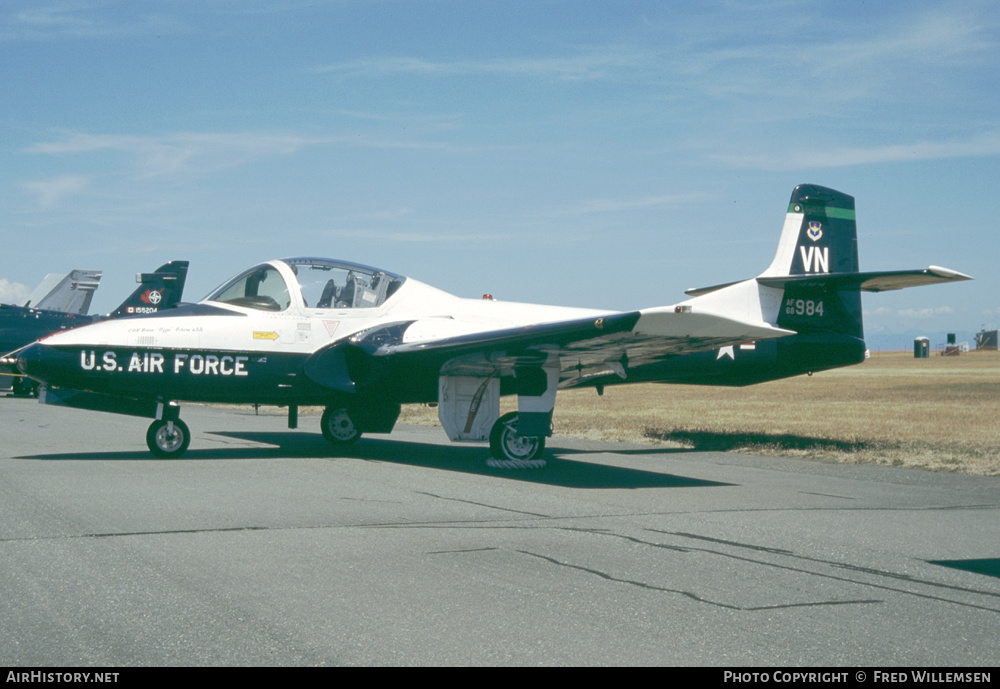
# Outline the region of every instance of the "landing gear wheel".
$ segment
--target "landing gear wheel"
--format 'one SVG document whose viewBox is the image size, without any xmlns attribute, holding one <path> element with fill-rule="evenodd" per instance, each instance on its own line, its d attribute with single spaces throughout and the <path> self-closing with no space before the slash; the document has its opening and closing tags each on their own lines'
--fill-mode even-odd
<svg viewBox="0 0 1000 689">
<path fill-rule="evenodd" d="M 12 394 L 16 397 L 37 397 L 38 383 L 25 377 L 15 377 L 12 382 Z"/>
<path fill-rule="evenodd" d="M 183 421 L 179 419 L 172 422 L 172 431 L 167 420 L 156 420 L 150 425 L 146 436 L 147 444 L 151 452 L 159 458 L 168 459 L 178 458 L 184 454 L 190 442 L 190 431 Z"/>
<path fill-rule="evenodd" d="M 31 394 L 31 381 L 25 378 L 16 378 L 10 382 L 10 393 L 16 397 L 29 397 Z"/>
<path fill-rule="evenodd" d="M 543 468 L 546 464 L 546 460 L 540 458 L 545 446 L 545 438 L 541 436 L 522 436 L 517 433 L 517 426 L 518 416 L 517 412 L 511 412 L 501 417 L 494 423 L 490 435 L 490 446 L 492 457 L 487 463 L 489 467 L 510 469 L 529 468 Z"/>
<path fill-rule="evenodd" d="M 341 447 L 351 445 L 361 437 L 361 433 L 352 417 L 349 409 L 344 407 L 327 407 L 322 416 L 321 423 L 322 432 L 327 441 L 333 445 Z"/>
</svg>

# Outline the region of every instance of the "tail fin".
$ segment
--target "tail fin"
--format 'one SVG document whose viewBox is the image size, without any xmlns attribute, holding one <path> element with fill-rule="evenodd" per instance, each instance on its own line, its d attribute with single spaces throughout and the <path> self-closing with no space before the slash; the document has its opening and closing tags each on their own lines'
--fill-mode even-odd
<svg viewBox="0 0 1000 689">
<path fill-rule="evenodd" d="M 857 285 L 828 279 L 832 276 L 857 275 L 859 270 L 855 205 L 854 197 L 831 189 L 815 185 L 799 185 L 792 192 L 778 248 L 771 265 L 758 278 L 759 284 L 784 288 L 776 320 L 776 325 L 801 333 L 833 332 L 864 340 L 860 292 Z"/>
<path fill-rule="evenodd" d="M 799 185 L 793 190 L 777 251 L 773 262 L 761 277 L 828 274 L 857 273 L 859 269 L 854 197 L 817 185 Z"/>
<path fill-rule="evenodd" d="M 969 280 L 969 276 L 942 267 L 901 271 L 859 272 L 854 197 L 817 185 L 800 185 L 793 190 L 775 257 L 770 265 L 756 280 L 760 292 L 761 318 L 780 327 L 803 334 L 822 333 L 844 335 L 863 341 L 863 330 L 860 291 L 878 292 L 922 285 Z M 695 298 L 718 293 L 709 304 L 715 310 L 725 311 L 726 304 L 738 305 L 745 302 L 728 298 L 727 288 L 735 288 L 744 282 L 737 282 L 686 291 Z M 781 288 L 781 302 L 773 304 L 774 296 L 765 296 L 763 288 Z"/>
<path fill-rule="evenodd" d="M 24 306 L 38 309 L 85 315 L 87 314 L 94 294 L 99 285 L 102 275 L 102 271 L 74 269 L 61 278 L 58 274 L 49 274 L 32 293 L 28 301 Z"/>
<path fill-rule="evenodd" d="M 180 302 L 184 287 L 189 261 L 172 261 L 162 266 L 152 273 L 138 273 L 135 280 L 141 285 L 109 316 L 113 318 L 142 314 L 148 314 L 174 307 Z"/>
<path fill-rule="evenodd" d="M 833 332 L 864 340 L 860 291 L 878 292 L 930 284 L 968 280 L 972 278 L 959 272 L 935 266 L 918 270 L 859 272 L 854 197 L 818 185 L 800 185 L 793 191 L 776 255 L 769 268 L 756 279 L 761 286 L 782 287 L 784 291 L 776 322 L 778 326 L 802 333 Z"/>
<path fill-rule="evenodd" d="M 795 333 L 789 336 L 764 341 L 737 356 L 732 352 L 708 358 L 702 367 L 685 372 L 684 382 L 732 385 L 743 385 L 863 362 L 865 351 L 861 303 L 861 291 L 883 291 L 928 284 L 972 279 L 955 271 L 933 266 L 926 269 L 884 272 L 859 272 L 854 197 L 816 185 L 799 185 L 792 193 L 776 254 L 770 266 L 755 279 L 685 291 L 693 298 L 677 306 L 751 322 L 760 321 Z"/>
</svg>

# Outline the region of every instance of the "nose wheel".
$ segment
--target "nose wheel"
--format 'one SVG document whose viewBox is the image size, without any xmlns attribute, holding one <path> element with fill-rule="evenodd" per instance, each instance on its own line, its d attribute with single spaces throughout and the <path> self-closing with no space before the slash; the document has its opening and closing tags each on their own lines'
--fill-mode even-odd
<svg viewBox="0 0 1000 689">
<path fill-rule="evenodd" d="M 171 421 L 163 420 L 156 420 L 150 425 L 146 435 L 147 445 L 152 453 L 159 458 L 168 459 L 178 458 L 184 454 L 190 442 L 190 432 L 186 424 L 181 419 Z"/>
</svg>

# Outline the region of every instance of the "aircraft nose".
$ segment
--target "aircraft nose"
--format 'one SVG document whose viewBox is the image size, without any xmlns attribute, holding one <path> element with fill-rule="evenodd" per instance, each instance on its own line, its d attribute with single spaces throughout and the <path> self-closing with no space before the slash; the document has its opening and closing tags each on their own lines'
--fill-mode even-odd
<svg viewBox="0 0 1000 689">
<path fill-rule="evenodd" d="M 16 359 L 16 365 L 22 374 L 29 375 L 34 368 L 39 356 L 39 350 L 40 346 L 37 343 L 28 345 L 17 352 Z"/>
<path fill-rule="evenodd" d="M 40 380 L 45 380 L 45 376 L 51 367 L 53 357 L 50 347 L 39 343 L 33 343 L 23 348 L 17 352 L 16 364 L 21 373 L 27 376 Z"/>
</svg>

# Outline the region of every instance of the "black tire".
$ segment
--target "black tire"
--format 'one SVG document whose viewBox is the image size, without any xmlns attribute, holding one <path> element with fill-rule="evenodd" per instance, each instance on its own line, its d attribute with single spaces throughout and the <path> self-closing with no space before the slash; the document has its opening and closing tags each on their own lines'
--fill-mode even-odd
<svg viewBox="0 0 1000 689">
<path fill-rule="evenodd" d="M 342 447 L 355 443 L 362 435 L 349 408 L 338 406 L 326 407 L 321 420 L 321 431 L 328 442 L 335 446 Z"/>
<path fill-rule="evenodd" d="M 511 412 L 500 417 L 493 425 L 490 435 L 490 449 L 492 455 L 496 460 L 518 462 L 528 462 L 536 460 L 540 457 L 545 447 L 545 436 L 522 436 L 517 433 L 518 412 Z"/>
<path fill-rule="evenodd" d="M 37 397 L 38 382 L 26 377 L 15 377 L 12 382 L 12 395 L 19 397 Z"/>
<path fill-rule="evenodd" d="M 147 445 L 152 453 L 159 458 L 168 459 L 178 458 L 186 452 L 191 438 L 189 429 L 183 421 L 179 419 L 173 421 L 172 433 L 166 420 L 156 420 L 149 427 L 146 437 Z"/>
</svg>

